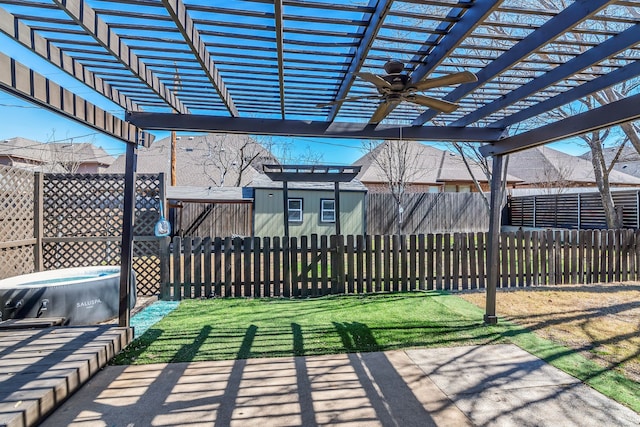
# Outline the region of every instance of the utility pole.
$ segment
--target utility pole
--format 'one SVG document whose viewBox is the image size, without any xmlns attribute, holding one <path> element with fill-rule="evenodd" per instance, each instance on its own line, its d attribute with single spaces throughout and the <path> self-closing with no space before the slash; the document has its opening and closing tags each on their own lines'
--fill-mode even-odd
<svg viewBox="0 0 640 427">
<path fill-rule="evenodd" d="M 177 146 L 176 141 L 176 131 L 171 131 L 171 156 L 170 185 L 173 186 L 177 186 L 176 169 Z"/>
<path fill-rule="evenodd" d="M 177 184 L 176 162 L 177 156 L 177 140 L 175 131 L 171 131 L 170 141 L 171 145 L 170 173 L 170 186 L 176 186 Z M 180 88 L 180 80 L 177 65 L 174 61 L 175 72 L 174 77 L 174 91 L 177 95 Z M 173 113 L 176 113 L 175 109 Z"/>
</svg>

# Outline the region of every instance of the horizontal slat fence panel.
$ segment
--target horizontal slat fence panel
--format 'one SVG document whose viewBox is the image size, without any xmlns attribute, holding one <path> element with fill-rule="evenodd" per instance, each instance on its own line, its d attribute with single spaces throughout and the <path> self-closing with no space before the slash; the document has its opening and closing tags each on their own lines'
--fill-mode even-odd
<svg viewBox="0 0 640 427">
<path fill-rule="evenodd" d="M 568 193 L 522 196 L 514 196 L 509 198 L 508 209 L 509 224 L 513 226 L 541 228 L 578 229 L 607 229 L 607 224 L 600 194 L 596 192 L 586 192 L 582 193 Z M 612 197 L 617 210 L 621 216 L 623 228 L 640 228 L 640 190 L 621 190 L 612 192 Z"/>
<path fill-rule="evenodd" d="M 361 294 L 377 292 L 417 290 L 457 290 L 486 288 L 487 233 L 445 233 L 432 235 L 390 236 L 314 236 L 287 239 L 281 238 L 174 238 L 171 246 L 167 245 L 165 257 L 171 260 L 171 272 L 163 285 L 168 299 L 211 297 L 305 297 L 335 294 Z M 640 231 L 628 230 L 559 230 L 529 231 L 501 232 L 498 264 L 499 274 L 497 286 L 505 288 L 602 282 L 634 281 L 639 279 Z"/>
</svg>

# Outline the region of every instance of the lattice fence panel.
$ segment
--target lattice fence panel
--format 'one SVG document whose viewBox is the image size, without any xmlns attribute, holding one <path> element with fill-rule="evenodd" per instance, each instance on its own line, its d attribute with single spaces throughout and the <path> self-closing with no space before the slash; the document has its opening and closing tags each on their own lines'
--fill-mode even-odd
<svg viewBox="0 0 640 427">
<path fill-rule="evenodd" d="M 160 268 L 159 245 L 158 241 L 138 241 L 134 242 L 133 261 L 133 268 L 136 273 L 136 279 L 138 294 L 143 295 L 155 295 L 160 293 Z"/>
<path fill-rule="evenodd" d="M 124 178 L 120 175 L 106 175 L 56 174 L 46 174 L 44 182 L 44 232 L 46 237 L 86 237 L 113 236 L 119 234 L 122 226 L 122 215 L 124 200 Z"/>
<path fill-rule="evenodd" d="M 34 218 L 33 220 L 34 198 L 34 176 L 32 172 L 1 166 L 0 171 L 0 239 L 5 242 L 33 238 Z"/>
<path fill-rule="evenodd" d="M 0 279 L 12 277 L 32 272 L 34 271 L 34 256 L 33 245 L 27 245 L 0 249 L 0 258 L 2 261 L 0 264 Z"/>
<path fill-rule="evenodd" d="M 43 247 L 44 258 L 43 261 L 45 270 L 98 265 L 119 265 L 121 249 L 120 242 L 114 242 L 100 241 L 96 242 L 78 241 L 67 241 L 63 242 L 44 242 Z"/>
<path fill-rule="evenodd" d="M 58 174 L 46 174 L 44 182 L 45 235 L 44 256 L 45 269 L 92 265 L 120 265 L 121 250 L 119 237 L 122 229 L 124 202 L 124 175 L 106 174 L 102 175 Z M 161 185 L 160 177 L 152 175 L 138 175 L 136 183 L 136 205 L 134 223 L 134 235 L 145 237 L 153 236 L 153 228 L 159 217 L 158 211 Z M 158 257 L 158 242 L 135 242 L 133 267 L 136 272 L 139 293 L 150 294 L 158 292 L 160 281 L 160 261 L 149 261 Z"/>
<path fill-rule="evenodd" d="M 32 172 L 0 165 L 0 242 L 5 242 L 9 245 L 13 242 L 17 242 L 34 238 L 34 176 Z M 3 248 L 0 252 L 2 262 L 0 264 L 0 278 L 5 278 L 27 273 L 34 272 L 34 263 L 33 244 L 18 244 Z"/>
</svg>

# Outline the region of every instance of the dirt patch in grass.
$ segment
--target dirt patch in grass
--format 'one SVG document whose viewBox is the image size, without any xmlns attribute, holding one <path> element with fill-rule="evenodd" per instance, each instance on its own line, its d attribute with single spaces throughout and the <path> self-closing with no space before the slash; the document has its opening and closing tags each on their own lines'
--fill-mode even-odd
<svg viewBox="0 0 640 427">
<path fill-rule="evenodd" d="M 566 285 L 555 287 L 542 287 L 523 290 L 498 290 L 497 301 L 497 314 L 501 317 L 530 329 L 540 336 L 562 345 L 575 349 L 583 355 L 604 367 L 618 370 L 633 381 L 640 382 L 640 284 L 597 284 L 595 285 Z M 462 298 L 481 307 L 485 305 L 485 293 L 460 293 Z"/>
</svg>

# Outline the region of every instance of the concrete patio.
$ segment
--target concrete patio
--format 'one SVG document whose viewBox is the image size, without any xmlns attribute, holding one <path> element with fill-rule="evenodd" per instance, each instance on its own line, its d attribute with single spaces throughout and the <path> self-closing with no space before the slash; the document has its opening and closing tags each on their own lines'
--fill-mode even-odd
<svg viewBox="0 0 640 427">
<path fill-rule="evenodd" d="M 418 349 L 305 357 L 296 357 L 128 366 L 108 366 L 43 422 L 43 426 L 75 425 L 134 426 L 236 425 L 293 426 L 343 425 L 358 426 L 551 426 L 636 426 L 640 424 L 640 415 L 604 396 L 577 380 L 513 345 L 497 345 L 428 349 Z"/>
</svg>

